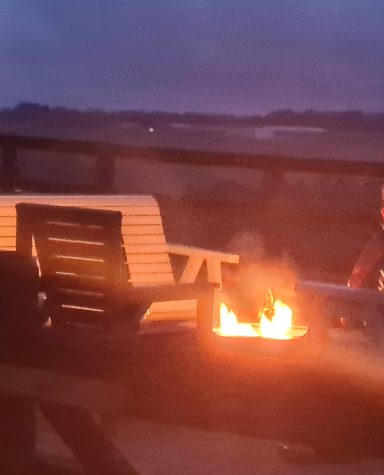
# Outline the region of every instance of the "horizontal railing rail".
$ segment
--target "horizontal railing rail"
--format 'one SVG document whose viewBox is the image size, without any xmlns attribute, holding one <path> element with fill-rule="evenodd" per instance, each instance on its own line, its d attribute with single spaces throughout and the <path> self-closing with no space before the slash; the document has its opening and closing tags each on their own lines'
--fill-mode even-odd
<svg viewBox="0 0 384 475">
<path fill-rule="evenodd" d="M 182 163 L 201 166 L 205 165 L 247 168 L 268 171 L 317 173 L 321 174 L 376 177 L 384 177 L 384 162 L 376 161 L 351 160 L 319 158 L 308 158 L 296 156 L 288 156 L 272 154 L 255 154 L 236 152 L 213 151 L 157 147 L 143 147 L 104 142 L 76 140 L 67 140 L 43 137 L 6 134 L 0 134 L 0 146 L 2 153 L 1 186 L 3 190 L 12 191 L 18 184 L 18 152 L 24 150 L 34 151 L 38 150 L 70 154 L 82 154 L 94 156 L 96 161 L 96 188 L 103 192 L 113 190 L 115 167 L 115 159 L 124 160 L 143 158 L 154 158 L 160 162 L 173 163 Z"/>
</svg>

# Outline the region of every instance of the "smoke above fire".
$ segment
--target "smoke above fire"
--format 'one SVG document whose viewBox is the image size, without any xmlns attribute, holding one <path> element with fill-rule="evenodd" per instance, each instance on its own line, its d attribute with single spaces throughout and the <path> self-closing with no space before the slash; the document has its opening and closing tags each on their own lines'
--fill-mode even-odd
<svg viewBox="0 0 384 475">
<path fill-rule="evenodd" d="M 294 306 L 293 298 L 297 279 L 297 268 L 293 259 L 286 252 L 277 257 L 269 257 L 266 252 L 265 239 L 258 232 L 253 233 L 239 233 L 233 236 L 228 247 L 231 251 L 240 254 L 240 264 L 224 271 L 223 282 L 224 290 L 230 307 L 239 315 L 242 320 L 254 320 L 260 309 L 264 307 L 270 290 L 277 296 L 289 302 Z"/>
</svg>

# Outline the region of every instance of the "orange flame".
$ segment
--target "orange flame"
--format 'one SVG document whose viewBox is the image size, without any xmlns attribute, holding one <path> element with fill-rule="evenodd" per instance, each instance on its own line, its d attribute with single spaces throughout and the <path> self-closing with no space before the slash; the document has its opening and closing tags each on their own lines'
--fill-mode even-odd
<svg viewBox="0 0 384 475">
<path fill-rule="evenodd" d="M 260 332 L 261 336 L 266 338 L 285 339 L 291 338 L 290 332 L 293 325 L 293 313 L 290 307 L 279 299 L 275 299 L 270 289 L 269 292 L 269 303 L 264 307 L 260 313 Z"/>
<path fill-rule="evenodd" d="M 242 323 L 238 321 L 236 314 L 232 311 L 223 303 L 220 304 L 220 326 L 214 329 L 215 334 L 222 336 L 264 337 L 283 340 L 294 338 L 298 336 L 302 336 L 307 331 L 301 331 L 298 329 L 293 328 L 293 313 L 291 308 L 280 299 L 275 299 L 271 291 L 269 291 L 267 305 L 260 311 L 258 323 Z"/>
<path fill-rule="evenodd" d="M 220 326 L 218 330 L 221 336 L 259 336 L 258 333 L 253 325 L 249 323 L 239 323 L 237 317 L 234 312 L 230 310 L 224 303 L 220 303 Z"/>
</svg>

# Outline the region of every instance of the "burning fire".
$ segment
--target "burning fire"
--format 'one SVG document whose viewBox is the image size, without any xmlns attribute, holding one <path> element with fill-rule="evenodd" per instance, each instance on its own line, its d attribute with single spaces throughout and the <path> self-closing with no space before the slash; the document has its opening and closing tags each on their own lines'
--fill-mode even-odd
<svg viewBox="0 0 384 475">
<path fill-rule="evenodd" d="M 268 303 L 262 310 L 260 313 L 260 332 L 261 336 L 266 338 L 285 339 L 291 338 L 289 333 L 293 325 L 293 313 L 290 307 L 279 299 L 275 299 L 271 290 L 269 290 Z"/>
<path fill-rule="evenodd" d="M 215 333 L 224 336 L 235 336 L 260 337 L 278 339 L 282 340 L 289 339 L 299 336 L 293 328 L 293 313 L 291 308 L 280 299 L 275 299 L 270 289 L 268 295 L 268 301 L 264 308 L 259 312 L 259 323 L 244 323 L 238 322 L 236 314 L 232 311 L 223 303 L 220 304 L 220 326 L 214 329 Z"/>
<path fill-rule="evenodd" d="M 234 312 L 230 310 L 224 303 L 220 303 L 220 323 L 219 332 L 221 336 L 260 336 L 253 324 L 247 323 L 239 323 L 236 316 Z"/>
</svg>

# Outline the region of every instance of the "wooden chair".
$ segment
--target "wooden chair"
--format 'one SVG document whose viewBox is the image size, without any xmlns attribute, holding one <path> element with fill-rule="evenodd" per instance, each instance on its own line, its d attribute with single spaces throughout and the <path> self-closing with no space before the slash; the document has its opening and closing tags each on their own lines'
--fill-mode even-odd
<svg viewBox="0 0 384 475">
<path fill-rule="evenodd" d="M 25 203 L 20 203 L 16 205 L 17 215 L 16 251 L 23 256 L 31 256 L 34 242 L 40 269 L 42 288 L 46 295 L 46 308 L 54 326 L 76 327 L 77 334 L 81 328 L 101 330 L 102 337 L 106 329 L 116 329 L 118 334 L 123 340 L 137 329 L 137 322 L 153 301 L 171 299 L 175 300 L 198 299 L 198 312 L 205 321 L 205 312 L 212 312 L 213 285 L 186 284 L 154 286 L 145 286 L 134 288 L 131 284 L 121 232 L 122 217 L 121 212 Z"/>
<path fill-rule="evenodd" d="M 40 204 L 45 204 L 120 211 L 122 216 L 121 230 L 129 273 L 129 279 L 133 287 L 172 285 L 176 282 L 172 268 L 170 255 L 186 256 L 187 260 L 186 266 L 182 272 L 178 283 L 193 283 L 205 264 L 207 272 L 207 281 L 216 284 L 220 287 L 222 283 L 221 269 L 223 264 L 236 264 L 240 261 L 238 255 L 187 246 L 167 243 L 165 236 L 160 209 L 156 199 L 150 195 L 37 195 L 17 194 L 13 195 L 0 195 L 0 249 L 14 250 L 16 245 L 16 203 L 20 202 Z M 195 319 L 197 314 L 196 299 L 172 300 L 167 299 L 154 302 L 147 311 L 146 319 L 150 321 Z"/>
</svg>

